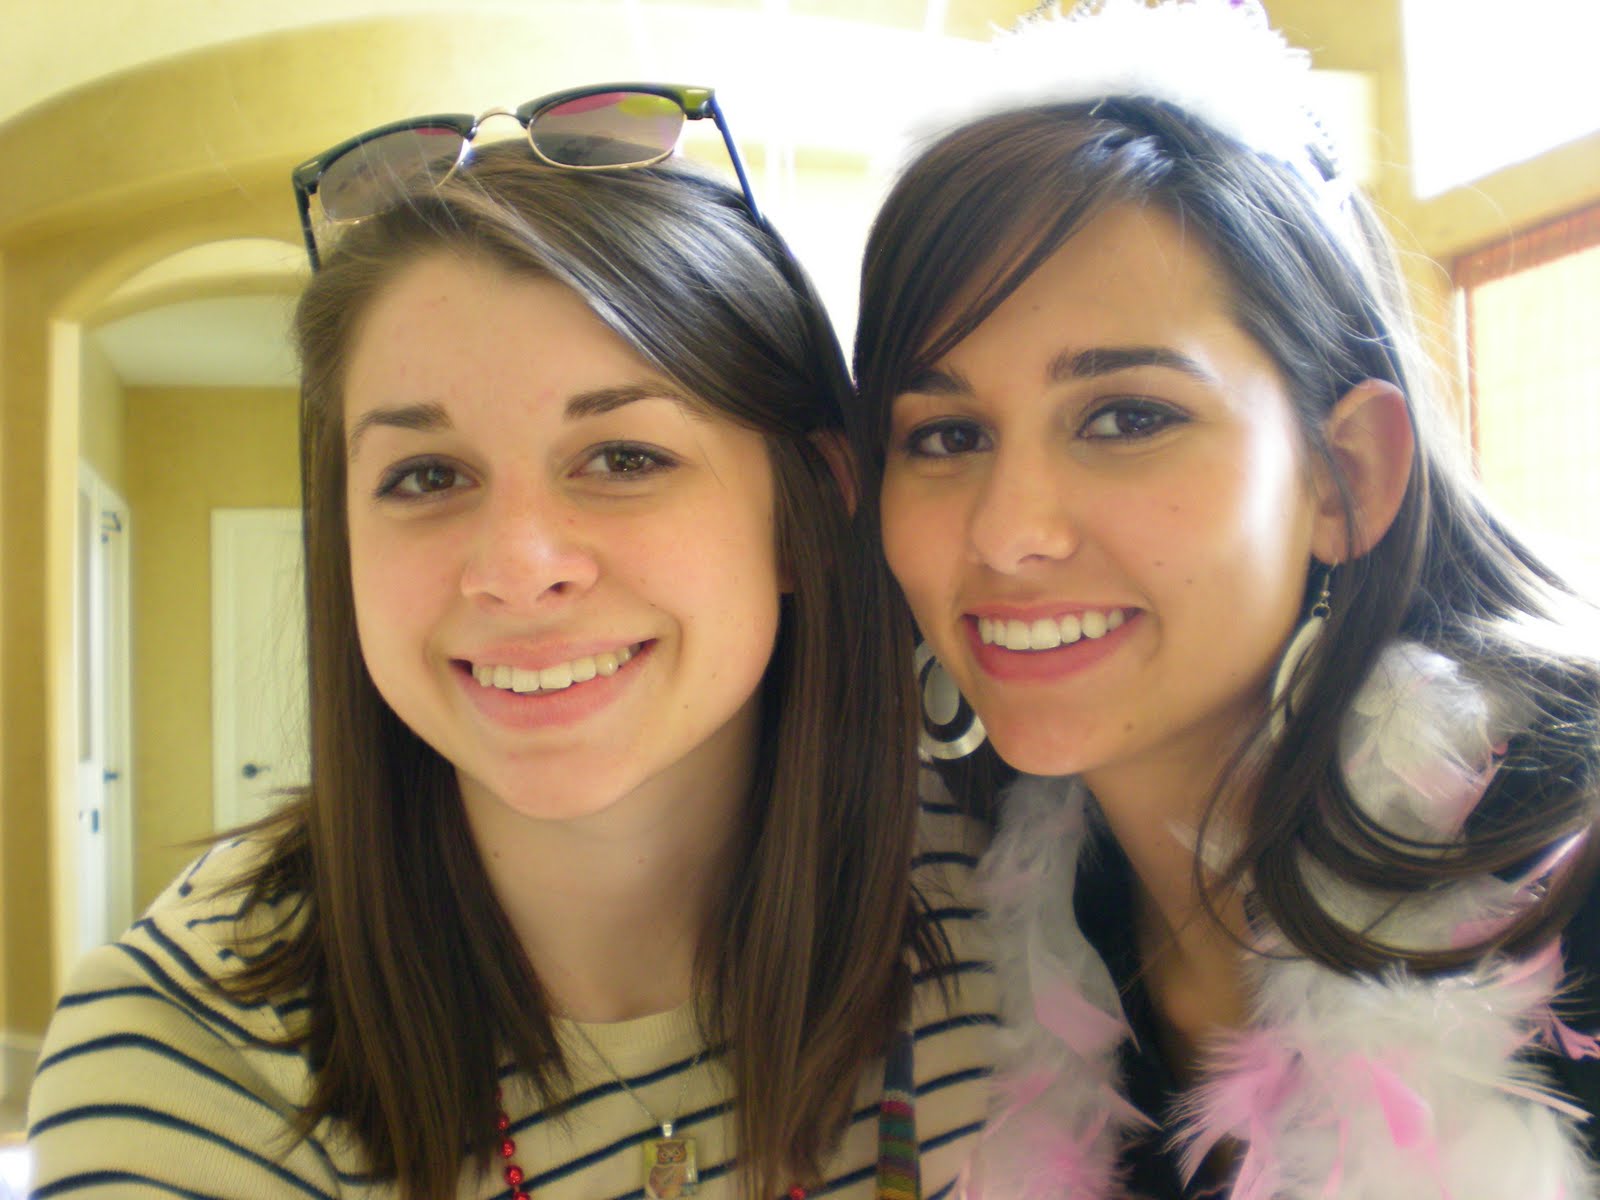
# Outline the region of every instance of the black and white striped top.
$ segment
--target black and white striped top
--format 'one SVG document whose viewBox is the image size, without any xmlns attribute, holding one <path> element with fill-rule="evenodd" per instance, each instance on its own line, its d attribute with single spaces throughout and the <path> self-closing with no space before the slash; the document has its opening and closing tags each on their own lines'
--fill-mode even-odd
<svg viewBox="0 0 1600 1200">
<path fill-rule="evenodd" d="M 234 1005 L 206 985 L 230 970 L 238 898 L 216 898 L 217 883 L 237 873 L 250 847 L 236 842 L 215 849 L 175 883 L 121 941 L 95 951 L 80 963 L 50 1025 L 29 1102 L 36 1196 L 251 1198 L 393 1197 L 395 1188 L 367 1179 L 359 1150 L 338 1122 L 324 1122 L 306 1139 L 293 1144 L 289 1121 L 309 1095 L 310 1075 L 300 1052 L 275 1048 L 295 1007 Z M 926 1200 L 949 1198 L 980 1130 L 996 1004 L 971 878 L 983 835 L 945 805 L 924 806 L 923 842 L 914 874 L 950 939 L 957 960 L 949 1006 L 933 979 L 918 979 L 914 1012 L 916 1117 Z M 536 1112 L 530 1089 L 512 1076 L 503 1088 L 520 1164 L 539 1200 L 641 1200 L 641 1143 L 657 1131 L 575 1032 L 569 1031 L 576 1100 L 559 1118 Z M 582 1029 L 651 1110 L 665 1120 L 680 1102 L 677 1132 L 697 1139 L 704 1200 L 734 1200 L 726 1074 L 716 1061 L 694 1063 L 701 1041 L 687 1005 L 677 1011 Z M 870 1200 L 875 1179 L 881 1062 L 864 1070 L 853 1119 L 815 1195 L 847 1200 Z M 508 1197 L 503 1180 L 466 1165 L 455 1195 L 464 1198 Z"/>
</svg>

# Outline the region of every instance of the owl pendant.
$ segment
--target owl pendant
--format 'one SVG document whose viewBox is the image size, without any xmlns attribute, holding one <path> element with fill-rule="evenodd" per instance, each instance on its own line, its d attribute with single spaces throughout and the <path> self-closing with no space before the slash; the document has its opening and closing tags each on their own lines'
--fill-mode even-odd
<svg viewBox="0 0 1600 1200">
<path fill-rule="evenodd" d="M 698 1186 L 698 1170 L 695 1139 L 673 1136 L 664 1136 L 644 1143 L 644 1177 L 643 1188 L 645 1200 L 671 1200 L 694 1195 Z"/>
</svg>

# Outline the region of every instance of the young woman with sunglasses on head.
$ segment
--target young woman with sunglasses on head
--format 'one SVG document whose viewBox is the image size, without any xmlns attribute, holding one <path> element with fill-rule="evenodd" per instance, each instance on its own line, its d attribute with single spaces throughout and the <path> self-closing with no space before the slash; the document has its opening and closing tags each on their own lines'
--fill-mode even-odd
<svg viewBox="0 0 1600 1200">
<path fill-rule="evenodd" d="M 359 138 L 295 178 L 302 195 L 329 182 L 348 153 L 392 176 L 330 251 L 300 302 L 313 780 L 278 817 L 214 848 L 123 939 L 82 964 L 50 1030 L 32 1098 L 39 1195 L 653 1197 L 904 1196 L 948 1192 L 981 1121 L 988 999 L 971 931 L 969 829 L 954 812 L 917 814 L 909 684 L 875 537 L 852 527 L 844 362 L 816 295 L 781 243 L 739 194 L 640 145 L 599 165 L 504 141 L 465 159 L 468 128 L 440 151 L 438 121 L 400 131 L 430 153 L 421 185 L 405 143 Z M 592 107 L 626 109 L 647 92 L 591 90 Z"/>
<path fill-rule="evenodd" d="M 1600 679 L 1592 612 L 1488 509 L 1433 412 L 1388 240 L 1368 206 L 1320 147 L 1320 131 L 1298 103 L 1305 68 L 1253 6 L 1219 0 L 1106 1 L 1028 24 L 995 58 L 1003 85 L 1043 74 L 1061 86 L 1014 92 L 925 147 L 892 190 L 867 245 L 856 368 L 880 452 L 884 546 L 928 649 L 929 750 L 944 757 L 958 799 L 996 814 L 998 835 L 983 868 L 994 919 L 1004 1038 L 974 1191 L 987 1198 L 1175 1197 L 1538 1200 L 1595 1195 L 1600 1043 L 1600 907 L 1591 890 L 1600 845 Z M 976 713 L 958 709 L 943 671 Z"/>
</svg>

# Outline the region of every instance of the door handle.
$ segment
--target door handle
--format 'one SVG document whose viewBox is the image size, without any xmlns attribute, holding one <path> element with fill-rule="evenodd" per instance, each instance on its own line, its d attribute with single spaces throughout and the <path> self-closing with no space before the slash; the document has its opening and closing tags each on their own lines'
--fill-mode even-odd
<svg viewBox="0 0 1600 1200">
<path fill-rule="evenodd" d="M 270 770 L 270 766 L 257 764 L 252 762 L 247 762 L 241 769 L 241 775 L 248 780 L 253 779 L 258 775 L 266 772 Z"/>
</svg>

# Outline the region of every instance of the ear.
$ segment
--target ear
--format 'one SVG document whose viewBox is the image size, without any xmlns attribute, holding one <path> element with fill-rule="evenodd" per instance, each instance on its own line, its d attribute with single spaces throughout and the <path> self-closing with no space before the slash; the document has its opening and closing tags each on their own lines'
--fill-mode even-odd
<svg viewBox="0 0 1600 1200">
<path fill-rule="evenodd" d="M 1322 562 L 1336 564 L 1364 555 L 1383 537 L 1395 518 L 1408 486 L 1415 447 L 1415 432 L 1403 393 L 1390 382 L 1372 379 L 1354 386 L 1338 401 L 1324 421 L 1324 433 L 1333 467 L 1352 501 L 1355 528 L 1348 527 L 1339 489 L 1326 464 L 1318 467 L 1315 474 L 1317 512 L 1312 545 L 1313 554 Z"/>
<path fill-rule="evenodd" d="M 853 455 L 846 436 L 841 430 L 818 430 L 808 435 L 813 445 L 826 461 L 843 498 L 848 512 L 854 515 L 860 496 L 860 486 Z"/>
</svg>

